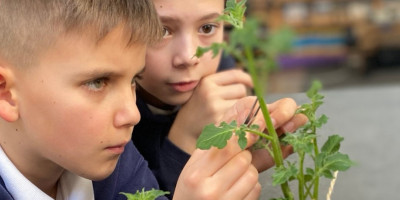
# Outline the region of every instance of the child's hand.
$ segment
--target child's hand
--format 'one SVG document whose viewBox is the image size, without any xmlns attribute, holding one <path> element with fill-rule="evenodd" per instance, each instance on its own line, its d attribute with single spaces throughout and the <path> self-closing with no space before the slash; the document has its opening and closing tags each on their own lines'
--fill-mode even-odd
<svg viewBox="0 0 400 200">
<path fill-rule="evenodd" d="M 284 98 L 276 101 L 272 103 L 267 105 L 270 115 L 278 134 L 289 133 L 293 132 L 305 124 L 308 120 L 306 116 L 302 114 L 295 114 L 298 106 L 294 100 L 290 98 Z M 253 159 L 253 164 L 255 165 L 259 172 L 261 172 L 271 167 L 275 164 L 273 159 L 270 155 L 268 151 L 264 149 L 252 151 Z M 281 146 L 283 155 L 285 158 L 294 152 L 291 146 Z M 264 122 L 255 121 L 254 124 L 264 124 Z M 262 115 L 260 111 L 259 115 Z"/>
<path fill-rule="evenodd" d="M 228 108 L 235 104 L 237 100 L 246 96 L 247 96 L 247 87 L 252 87 L 252 81 L 250 76 L 241 70 L 229 70 L 209 75 L 203 78 L 189 100 L 180 110 L 169 133 L 169 139 L 176 145 L 188 153 L 192 153 L 195 148 L 196 141 L 200 134 L 204 126 L 213 123 L 220 122 L 221 118 Z"/>
<path fill-rule="evenodd" d="M 261 186 L 258 182 L 258 173 L 256 169 L 251 163 L 252 157 L 249 151 L 245 150 L 241 150 L 237 142 L 237 137 L 233 136 L 228 142 L 228 145 L 222 149 L 211 148 L 210 150 L 202 150 L 196 149 L 183 170 L 178 181 L 174 195 L 174 199 L 211 199 L 220 200 L 218 199 L 240 200 L 244 199 L 247 200 L 258 199 L 261 190 Z M 254 98 L 243 98 L 230 108 L 228 113 L 220 120 L 227 121 L 237 120 L 241 124 L 246 117 L 246 113 L 251 109 L 251 103 Z M 252 145 L 256 140 L 256 136 L 248 134 L 248 146 Z"/>
</svg>

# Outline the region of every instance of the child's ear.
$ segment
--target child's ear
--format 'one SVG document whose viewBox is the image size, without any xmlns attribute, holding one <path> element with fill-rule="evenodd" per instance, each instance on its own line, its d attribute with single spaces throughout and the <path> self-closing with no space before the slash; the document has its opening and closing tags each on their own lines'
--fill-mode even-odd
<svg viewBox="0 0 400 200">
<path fill-rule="evenodd" d="M 12 122 L 18 119 L 19 114 L 18 113 L 17 105 L 15 99 L 15 95 L 13 92 L 13 86 L 14 78 L 12 70 L 10 68 L 0 64 L 0 117 L 9 122 Z"/>
</svg>

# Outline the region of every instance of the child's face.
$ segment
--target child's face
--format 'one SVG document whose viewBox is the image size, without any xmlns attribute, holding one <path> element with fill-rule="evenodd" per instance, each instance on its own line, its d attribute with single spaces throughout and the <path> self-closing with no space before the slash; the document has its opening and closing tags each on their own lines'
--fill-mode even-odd
<svg viewBox="0 0 400 200">
<path fill-rule="evenodd" d="M 96 45 L 94 41 L 89 40 L 81 36 L 69 36 L 62 38 L 39 59 L 39 65 L 27 69 L 19 70 L 16 77 L 16 84 L 19 109 L 19 126 L 25 134 L 20 138 L 23 144 L 19 145 L 24 158 L 29 158 L 27 163 L 22 163 L 28 170 L 33 169 L 39 164 L 51 169 L 64 168 L 84 177 L 96 180 L 104 178 L 113 171 L 125 145 L 131 140 L 132 127 L 139 122 L 140 116 L 136 106 L 135 86 L 131 84 L 136 74 L 142 70 L 145 62 L 146 46 L 139 43 L 127 48 L 127 40 L 121 40 L 122 30 L 117 28 Z"/>
<path fill-rule="evenodd" d="M 216 18 L 223 13 L 224 5 L 224 0 L 152 0 L 155 4 L 156 8 L 165 29 L 164 39 L 161 43 L 148 49 L 146 60 L 146 68 L 139 83 L 145 90 L 163 102 L 172 105 L 179 105 L 185 103 L 191 96 L 195 88 L 203 77 L 216 72 L 220 56 L 213 58 L 211 52 L 198 59 L 194 57 L 196 50 L 198 46 L 209 46 L 213 43 L 220 43 L 223 39 L 223 26 L 222 22 L 216 22 Z"/>
</svg>

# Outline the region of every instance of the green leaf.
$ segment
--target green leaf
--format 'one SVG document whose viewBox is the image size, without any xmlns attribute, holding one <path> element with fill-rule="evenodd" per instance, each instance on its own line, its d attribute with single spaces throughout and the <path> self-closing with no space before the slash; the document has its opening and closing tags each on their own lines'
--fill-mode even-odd
<svg viewBox="0 0 400 200">
<path fill-rule="evenodd" d="M 227 22 L 231 24 L 236 28 L 241 29 L 243 26 L 244 16 L 246 9 L 246 5 L 245 7 L 246 0 L 242 0 L 238 2 L 235 1 L 237 0 L 228 0 L 226 3 L 226 7 L 224 11 L 224 15 L 220 16 L 218 19 L 218 20 L 222 20 Z"/>
<path fill-rule="evenodd" d="M 224 148 L 227 144 L 227 141 L 231 138 L 233 133 L 237 128 L 237 126 L 236 121 L 232 121 L 231 124 L 227 124 L 226 122 L 222 122 L 220 126 L 216 127 L 214 124 L 210 124 L 205 127 L 202 132 L 198 139 L 196 144 L 197 148 L 202 149 L 204 150 L 209 149 L 213 146 L 218 148 L 220 149 Z"/>
<path fill-rule="evenodd" d="M 298 170 L 295 165 L 291 164 L 290 163 L 287 169 L 284 165 L 282 165 L 279 167 L 275 168 L 275 172 L 272 175 L 273 181 L 272 185 L 273 184 L 274 186 L 282 184 L 295 177 L 298 171 Z"/>
<path fill-rule="evenodd" d="M 310 88 L 307 92 L 307 96 L 311 99 L 317 94 L 320 89 L 322 89 L 322 83 L 320 81 L 314 80 L 312 83 L 312 84 Z"/>
<path fill-rule="evenodd" d="M 135 194 L 129 193 L 120 192 L 120 194 L 122 194 L 126 196 L 127 198 L 127 200 L 153 200 L 157 198 L 158 197 L 163 196 L 167 194 L 169 194 L 170 193 L 165 191 L 159 190 L 157 190 L 153 189 L 148 191 L 144 191 L 144 187 L 140 193 L 138 189 Z"/>
<path fill-rule="evenodd" d="M 246 22 L 243 29 L 233 29 L 230 34 L 229 39 L 230 37 L 230 46 L 233 45 L 236 47 L 239 46 L 241 47 L 246 46 L 255 47 L 259 45 L 260 45 L 260 37 L 258 36 L 259 30 L 259 22 L 257 19 L 253 18 L 249 18 Z"/>
<path fill-rule="evenodd" d="M 283 141 L 293 146 L 294 152 L 303 152 L 308 153 L 312 152 L 313 148 L 313 145 L 312 140 L 317 136 L 314 134 L 298 133 L 295 133 L 291 134 L 287 134 L 283 139 Z"/>
<path fill-rule="evenodd" d="M 211 46 L 207 47 L 198 47 L 194 56 L 199 58 L 203 56 L 203 55 L 209 51 L 212 51 L 213 55 L 213 58 L 217 56 L 221 50 L 222 49 L 226 46 L 226 43 L 212 43 Z"/>
<path fill-rule="evenodd" d="M 319 166 L 319 170 L 318 173 L 327 178 L 333 178 L 332 173 L 334 171 L 344 171 L 351 167 L 354 163 L 349 159 L 348 155 L 343 154 L 339 152 L 336 152 L 332 154 L 329 154 L 325 152 L 321 152 L 317 157 L 315 163 Z"/>
<path fill-rule="evenodd" d="M 305 182 L 309 182 L 312 181 L 315 175 L 315 173 L 313 169 L 311 168 L 306 168 L 306 172 L 304 176 L 304 178 Z"/>
<path fill-rule="evenodd" d="M 314 125 L 318 128 L 322 127 L 322 125 L 326 124 L 328 120 L 328 117 L 327 116 L 323 114 L 322 116 L 321 114 L 321 117 L 317 119 L 314 123 Z"/>
<path fill-rule="evenodd" d="M 340 148 L 340 144 L 344 139 L 344 138 L 338 135 L 332 135 L 331 137 L 330 135 L 328 139 L 322 147 L 321 150 L 321 152 L 324 152 L 328 154 L 328 155 L 331 154 L 336 153 Z"/>
<path fill-rule="evenodd" d="M 235 132 L 238 137 L 239 137 L 238 142 L 239 145 L 242 150 L 246 148 L 247 144 L 247 140 L 245 131 L 241 129 L 239 130 L 238 130 Z"/>
</svg>

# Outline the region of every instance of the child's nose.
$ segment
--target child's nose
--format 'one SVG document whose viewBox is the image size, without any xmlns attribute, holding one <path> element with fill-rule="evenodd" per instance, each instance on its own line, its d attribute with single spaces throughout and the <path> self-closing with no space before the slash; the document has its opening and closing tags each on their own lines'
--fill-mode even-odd
<svg viewBox="0 0 400 200">
<path fill-rule="evenodd" d="M 131 91 L 125 92 L 124 91 L 125 95 L 121 95 L 121 100 L 120 98 L 117 102 L 118 110 L 115 116 L 114 121 L 114 125 L 117 127 L 123 127 L 125 126 L 130 127 L 135 125 L 139 122 L 140 118 L 140 114 L 137 107 L 136 102 L 136 95 L 134 90 L 129 90 Z"/>
<path fill-rule="evenodd" d="M 181 36 L 178 40 L 176 46 L 175 44 L 173 63 L 174 67 L 179 68 L 185 68 L 193 66 L 195 66 L 200 62 L 199 58 L 195 56 L 196 51 L 198 46 L 198 43 L 195 37 L 188 35 L 184 36 Z"/>
</svg>

